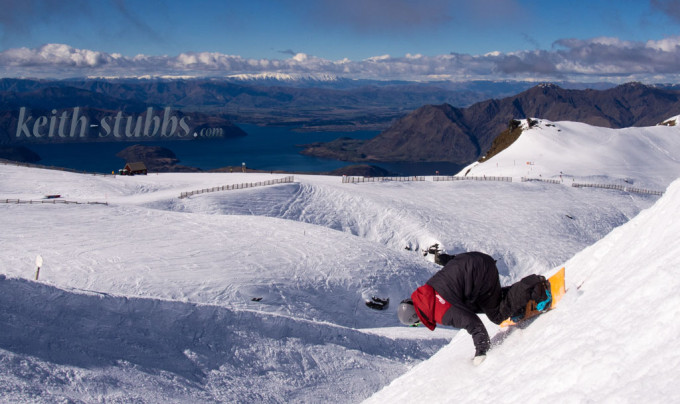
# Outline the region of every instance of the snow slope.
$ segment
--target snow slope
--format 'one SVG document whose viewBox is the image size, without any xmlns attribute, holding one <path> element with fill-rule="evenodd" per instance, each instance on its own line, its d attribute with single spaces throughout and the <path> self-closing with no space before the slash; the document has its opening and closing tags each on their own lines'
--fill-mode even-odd
<svg viewBox="0 0 680 404">
<path fill-rule="evenodd" d="M 295 176 L 296 183 L 177 198 L 183 191 L 273 179 L 283 175 L 182 173 L 129 177 L 95 176 L 0 165 L 0 198 L 40 201 L 47 194 L 60 194 L 64 200 L 109 204 L 0 204 L 0 330 L 0 397 L 7 402 L 321 402 L 359 402 L 394 381 L 370 400 L 405 402 L 422 396 L 424 382 L 447 387 L 426 390 L 431 399 L 471 402 L 508 393 L 488 380 L 534 381 L 526 393 L 543 391 L 545 385 L 563 386 L 560 391 L 575 402 L 606 395 L 612 388 L 659 375 L 651 385 L 660 386 L 672 380 L 641 363 L 671 358 L 662 370 L 677 362 L 661 345 L 663 337 L 673 342 L 677 330 L 667 319 L 676 309 L 656 310 L 664 302 L 675 303 L 665 287 L 677 284 L 671 265 L 660 268 L 649 254 L 671 253 L 664 262 L 675 263 L 672 235 L 677 184 L 662 198 L 613 190 L 574 188 L 565 183 L 525 182 L 432 181 L 343 184 L 337 176 Z M 548 274 L 567 261 L 569 292 L 558 309 L 536 320 L 530 327 L 494 337 L 499 344 L 480 368 L 471 368 L 472 341 L 465 332 L 400 327 L 395 315 L 396 304 L 440 268 L 420 251 L 437 242 L 449 253 L 478 249 L 496 257 L 504 285 L 531 273 Z M 534 164 L 544 177 L 570 172 L 574 181 L 595 178 L 603 182 L 627 181 L 663 189 L 677 177 L 680 164 L 671 157 L 680 147 L 678 127 L 642 128 L 611 149 L 629 164 L 609 172 L 595 152 L 576 154 L 563 162 Z M 556 145 L 531 134 L 567 131 L 575 144 L 600 141 L 602 136 L 619 136 L 597 128 L 543 121 L 540 127 L 529 130 L 507 151 L 522 156 L 547 153 Z M 367 309 L 363 301 L 372 295 L 391 298 L 392 306 L 383 312 Z M 493 166 L 493 159 L 472 169 L 483 175 L 521 175 Z M 631 246 L 632 235 L 608 242 L 632 225 L 644 239 Z M 534 347 L 547 338 L 554 346 L 549 356 L 537 356 Z M 567 363 L 560 382 L 548 371 L 558 359 Z M 45 259 L 38 283 L 34 281 L 36 255 Z M 600 294 L 607 280 L 616 279 L 616 293 Z M 631 365 L 623 365 L 617 352 L 630 353 Z M 654 158 L 654 162 L 628 158 L 636 154 Z"/>
<path fill-rule="evenodd" d="M 503 401 L 536 403 L 545 402 L 575 403 L 586 402 L 680 402 L 680 394 L 675 381 L 680 365 L 680 351 L 674 348 L 680 343 L 680 330 L 677 319 L 680 314 L 680 296 L 677 292 L 680 287 L 680 245 L 677 240 L 680 224 L 677 213 L 680 208 L 680 180 L 673 183 L 666 194 L 654 205 L 592 246 L 585 249 L 566 262 L 567 292 L 557 309 L 541 316 L 524 328 L 499 332 L 493 339 L 497 345 L 490 351 L 486 361 L 476 368 L 468 361 L 472 348 L 468 338 L 460 336 L 430 359 L 394 381 L 365 403 L 448 402 L 484 402 Z"/>
<path fill-rule="evenodd" d="M 498 175 L 550 179 L 560 179 L 566 182 L 574 181 L 596 183 L 604 181 L 629 185 L 640 188 L 663 191 L 669 182 L 680 176 L 678 165 L 680 158 L 677 153 L 680 135 L 680 131 L 677 126 L 662 126 L 613 129 L 590 126 L 586 124 L 573 122 L 552 122 L 547 120 L 537 119 L 538 124 L 528 129 L 526 120 L 521 122 L 524 130 L 519 139 L 501 153 L 493 157 L 483 164 L 475 163 L 461 171 L 471 176 L 488 175 Z"/>
</svg>

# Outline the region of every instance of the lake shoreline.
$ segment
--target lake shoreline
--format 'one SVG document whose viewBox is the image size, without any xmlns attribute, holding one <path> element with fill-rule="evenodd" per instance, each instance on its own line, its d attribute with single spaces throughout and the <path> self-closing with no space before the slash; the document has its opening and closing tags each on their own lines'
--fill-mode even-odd
<svg viewBox="0 0 680 404">
<path fill-rule="evenodd" d="M 34 144 L 24 145 L 40 156 L 40 160 L 34 163 L 44 167 L 60 167 L 78 172 L 89 172 L 101 174 L 117 173 L 127 162 L 115 155 L 124 149 L 137 143 L 146 146 L 160 146 L 170 150 L 178 157 L 180 166 L 196 168 L 205 172 L 224 172 L 236 168 L 241 172 L 242 165 L 253 172 L 270 172 L 298 174 L 328 174 L 342 168 L 360 165 L 376 166 L 395 176 L 424 175 L 454 175 L 463 168 L 459 165 L 448 163 L 375 162 L 352 162 L 305 155 L 301 153 L 305 145 L 316 142 L 327 142 L 343 137 L 350 137 L 354 139 L 368 139 L 376 136 L 380 132 L 372 131 L 332 132 L 298 132 L 295 127 L 265 126 L 246 124 L 240 124 L 248 135 L 240 138 L 129 142 L 98 142 L 76 143 Z"/>
</svg>

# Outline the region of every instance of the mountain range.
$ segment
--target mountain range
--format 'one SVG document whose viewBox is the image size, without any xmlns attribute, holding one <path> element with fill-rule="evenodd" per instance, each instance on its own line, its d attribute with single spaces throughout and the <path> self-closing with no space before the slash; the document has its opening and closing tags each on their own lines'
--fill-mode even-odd
<svg viewBox="0 0 680 404">
<path fill-rule="evenodd" d="M 575 121 L 603 127 L 614 128 L 654 125 L 680 112 L 680 91 L 649 86 L 638 83 L 628 83 L 610 89 L 602 90 L 581 90 L 565 89 L 553 84 L 540 84 L 511 97 L 482 101 L 465 108 L 458 108 L 449 104 L 425 105 L 408 114 L 374 138 L 366 140 L 342 138 L 326 143 L 309 144 L 302 153 L 321 157 L 360 162 L 390 162 L 401 161 L 469 163 L 481 158 L 491 147 L 493 141 L 513 120 L 535 117 L 558 121 Z"/>
<path fill-rule="evenodd" d="M 387 81 L 383 82 L 330 77 L 268 75 L 264 76 L 240 76 L 218 79 L 74 79 L 57 81 L 17 79 L 0 79 L 0 143 L 7 146 L 20 143 L 109 140 L 153 140 L 153 134 L 167 139 L 186 139 L 205 133 L 225 137 L 247 135 L 232 122 L 292 126 L 299 130 L 345 130 L 368 129 L 383 131 L 372 139 L 360 140 L 343 137 L 331 142 L 307 144 L 302 154 L 353 162 L 447 162 L 465 165 L 482 157 L 489 151 L 495 138 L 507 128 L 511 120 L 535 117 L 558 121 L 566 120 L 613 128 L 653 125 L 680 112 L 680 89 L 676 86 L 649 86 L 638 83 L 630 83 L 610 88 L 603 84 L 592 85 L 597 89 L 566 88 L 553 84 L 532 85 L 527 82 L 416 83 Z M 564 85 L 577 87 L 573 82 Z"/>
<path fill-rule="evenodd" d="M 514 95 L 531 87 L 531 82 L 490 81 L 450 82 L 446 81 L 425 83 L 398 81 L 357 80 L 331 76 L 268 74 L 256 75 L 240 75 L 223 78 L 203 79 L 121 79 L 99 78 L 57 80 L 0 79 L 0 114 L 18 110 L 21 106 L 39 105 L 48 110 L 61 107 L 106 105 L 110 110 L 141 109 L 147 106 L 162 107 L 169 106 L 177 110 L 215 115 L 235 122 L 263 125 L 289 125 L 301 130 L 384 130 L 404 115 L 423 105 L 445 103 L 458 107 L 465 107 L 484 100 Z M 566 87 L 580 86 L 574 83 L 564 83 Z M 591 84 L 600 89 L 608 84 Z"/>
</svg>

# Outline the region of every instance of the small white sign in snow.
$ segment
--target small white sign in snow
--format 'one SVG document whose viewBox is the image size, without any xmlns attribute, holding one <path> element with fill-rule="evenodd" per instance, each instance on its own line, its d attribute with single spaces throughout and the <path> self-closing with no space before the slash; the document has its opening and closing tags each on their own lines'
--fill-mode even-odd
<svg viewBox="0 0 680 404">
<path fill-rule="evenodd" d="M 41 266 L 42 268 L 43 262 L 43 258 L 40 256 L 42 255 L 37 255 L 36 260 L 36 268 L 37 266 L 35 280 L 37 281 L 39 278 L 39 274 Z"/>
</svg>

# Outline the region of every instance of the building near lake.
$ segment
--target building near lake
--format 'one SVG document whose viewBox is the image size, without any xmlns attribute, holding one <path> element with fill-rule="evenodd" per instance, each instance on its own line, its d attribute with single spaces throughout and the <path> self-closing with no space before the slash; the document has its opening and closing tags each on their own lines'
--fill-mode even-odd
<svg viewBox="0 0 680 404">
<path fill-rule="evenodd" d="M 144 162 L 134 162 L 132 163 L 127 163 L 123 169 L 118 171 L 120 175 L 147 175 L 148 171 L 146 166 Z"/>
</svg>

